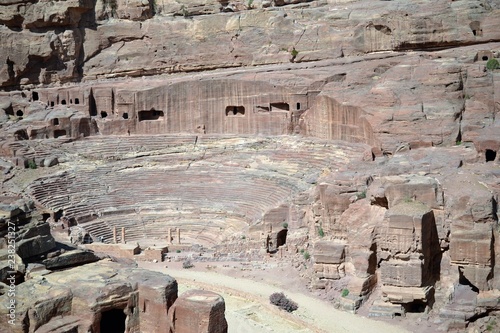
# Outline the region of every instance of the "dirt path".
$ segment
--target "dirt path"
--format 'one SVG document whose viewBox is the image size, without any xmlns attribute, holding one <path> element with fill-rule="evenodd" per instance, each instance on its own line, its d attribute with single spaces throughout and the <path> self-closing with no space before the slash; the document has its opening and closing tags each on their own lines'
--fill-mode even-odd
<svg viewBox="0 0 500 333">
<path fill-rule="evenodd" d="M 165 263 L 152 263 L 140 262 L 139 267 L 162 272 L 170 275 L 178 280 L 180 292 L 194 288 L 208 289 L 222 294 L 226 301 L 226 316 L 229 326 L 229 333 L 243 333 L 266 332 L 295 333 L 317 332 L 338 333 L 344 332 L 353 333 L 357 332 L 362 333 L 393 333 L 410 332 L 385 322 L 377 321 L 338 310 L 334 308 L 332 304 L 304 294 L 279 288 L 275 286 L 245 278 L 233 277 L 222 274 L 181 268 L 176 265 L 169 264 L 168 268 L 165 268 Z M 282 291 L 299 305 L 299 309 L 291 314 L 286 313 L 269 304 L 269 295 L 277 291 Z"/>
</svg>

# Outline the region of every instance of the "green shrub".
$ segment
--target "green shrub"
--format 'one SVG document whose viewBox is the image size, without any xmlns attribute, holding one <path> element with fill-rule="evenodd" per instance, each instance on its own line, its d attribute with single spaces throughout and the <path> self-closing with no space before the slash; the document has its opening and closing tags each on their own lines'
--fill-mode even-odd
<svg viewBox="0 0 500 333">
<path fill-rule="evenodd" d="M 308 251 L 304 251 L 303 254 L 303 256 L 305 260 L 309 260 L 310 259 L 310 255 Z"/>
<path fill-rule="evenodd" d="M 287 298 L 284 294 L 285 293 L 279 292 L 281 293 L 274 293 L 269 297 L 270 301 L 271 304 L 275 305 L 288 312 L 292 312 L 298 309 L 298 304 L 293 301 Z"/>
<path fill-rule="evenodd" d="M 282 225 L 284 229 L 288 229 L 288 223 L 284 222 L 286 223 L 282 223 L 284 224 Z"/>
<path fill-rule="evenodd" d="M 320 237 L 324 237 L 325 235 L 324 231 L 321 226 L 318 228 L 318 234 Z"/>
<path fill-rule="evenodd" d="M 178 249 L 177 248 L 176 253 L 181 253 L 181 251 L 182 250 Z"/>
<path fill-rule="evenodd" d="M 486 68 L 489 70 L 495 70 L 500 68 L 500 64 L 498 60 L 494 58 L 487 61 Z"/>
<path fill-rule="evenodd" d="M 366 198 L 366 190 L 363 191 L 357 194 L 357 198 L 359 199 L 363 199 Z"/>
<path fill-rule="evenodd" d="M 33 160 L 29 160 L 28 163 L 28 168 L 33 169 L 37 169 L 37 166 L 35 161 Z"/>
<path fill-rule="evenodd" d="M 290 53 L 293 59 L 294 58 L 300 53 L 295 49 L 295 48 L 294 46 L 293 48 L 290 52 Z"/>
<path fill-rule="evenodd" d="M 347 289 L 343 289 L 341 295 L 343 297 L 347 297 L 349 294 L 349 290 Z"/>
</svg>

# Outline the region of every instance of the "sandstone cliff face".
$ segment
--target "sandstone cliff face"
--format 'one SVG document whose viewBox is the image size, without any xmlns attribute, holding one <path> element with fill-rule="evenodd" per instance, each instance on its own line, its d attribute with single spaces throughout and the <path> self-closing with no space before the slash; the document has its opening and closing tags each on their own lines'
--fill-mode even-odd
<svg viewBox="0 0 500 333">
<path fill-rule="evenodd" d="M 0 60 L 0 83 L 4 87 L 44 83 L 61 82 L 102 77 L 131 76 L 256 65 L 324 60 L 380 51 L 441 48 L 500 40 L 497 17 L 499 9 L 495 2 L 471 1 L 439 1 L 431 6 L 425 1 L 412 3 L 360 1 L 354 2 L 322 1 L 304 2 L 256 2 L 250 6 L 246 3 L 147 1 L 100 1 L 65 1 L 56 6 L 53 2 L 6 1 L 2 5 L 0 40 L 3 50 Z"/>
</svg>

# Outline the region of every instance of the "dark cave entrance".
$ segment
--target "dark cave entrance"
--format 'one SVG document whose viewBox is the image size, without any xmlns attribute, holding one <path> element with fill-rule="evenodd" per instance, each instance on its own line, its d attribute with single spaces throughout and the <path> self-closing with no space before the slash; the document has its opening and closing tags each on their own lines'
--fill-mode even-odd
<svg viewBox="0 0 500 333">
<path fill-rule="evenodd" d="M 405 310 L 406 313 L 424 313 L 427 305 L 425 302 L 416 300 L 410 303 L 403 304 L 403 306 Z"/>
<path fill-rule="evenodd" d="M 95 99 L 93 95 L 93 91 L 91 89 L 89 97 L 89 114 L 91 117 L 96 116 L 97 116 L 97 107 Z M 76 104 L 78 104 L 77 102 Z"/>
<path fill-rule="evenodd" d="M 286 239 L 288 230 L 286 229 L 284 229 L 279 232 L 278 231 L 277 238 L 277 247 L 281 246 L 286 244 Z"/>
<path fill-rule="evenodd" d="M 289 104 L 284 102 L 280 102 L 278 103 L 270 103 L 271 111 L 289 111 L 290 109 Z"/>
<path fill-rule="evenodd" d="M 495 161 L 497 153 L 496 151 L 488 149 L 486 149 L 485 154 L 486 162 L 493 161 Z"/>
<path fill-rule="evenodd" d="M 225 112 L 226 116 L 244 116 L 245 114 L 245 110 L 244 106 L 227 106 Z"/>
<path fill-rule="evenodd" d="M 67 135 L 66 130 L 55 130 L 54 133 L 54 138 L 56 138 L 63 137 Z"/>
<path fill-rule="evenodd" d="M 159 120 L 163 118 L 164 116 L 164 111 L 152 109 L 148 111 L 139 111 L 138 116 L 138 120 L 141 121 Z"/>
<path fill-rule="evenodd" d="M 111 310 L 103 312 L 101 317 L 100 326 L 100 333 L 124 333 L 125 329 L 126 315 L 122 309 L 111 309 Z"/>
</svg>

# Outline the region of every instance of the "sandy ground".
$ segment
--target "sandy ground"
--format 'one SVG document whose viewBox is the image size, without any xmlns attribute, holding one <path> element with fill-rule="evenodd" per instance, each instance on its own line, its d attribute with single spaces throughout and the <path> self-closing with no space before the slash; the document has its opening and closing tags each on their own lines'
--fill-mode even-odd
<svg viewBox="0 0 500 333">
<path fill-rule="evenodd" d="M 272 275 L 271 279 L 265 279 L 257 274 L 252 275 L 253 270 L 243 270 L 236 266 L 224 265 L 225 269 L 220 266 L 212 266 L 205 263 L 195 263 L 195 268 L 183 269 L 180 262 L 156 263 L 140 262 L 139 267 L 162 272 L 168 274 L 177 279 L 180 293 L 192 288 L 211 290 L 217 292 L 223 296 L 226 302 L 226 316 L 229 327 L 229 333 L 245 333 L 268 332 L 291 333 L 322 332 L 333 333 L 350 332 L 391 333 L 410 332 L 398 326 L 345 312 L 335 309 L 332 304 L 302 292 L 283 287 L 289 283 L 280 284 L 280 279 L 284 282 L 290 280 L 284 275 L 267 272 L 268 276 Z M 269 303 L 269 295 L 281 291 L 299 305 L 299 309 L 291 314 L 277 308 Z"/>
</svg>

